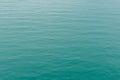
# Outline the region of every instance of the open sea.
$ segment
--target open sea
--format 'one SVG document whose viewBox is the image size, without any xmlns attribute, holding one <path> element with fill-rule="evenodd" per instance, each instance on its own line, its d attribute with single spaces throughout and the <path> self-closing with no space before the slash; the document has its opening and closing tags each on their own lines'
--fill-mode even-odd
<svg viewBox="0 0 120 80">
<path fill-rule="evenodd" d="M 0 0 L 0 80 L 120 80 L 120 0 Z"/>
</svg>

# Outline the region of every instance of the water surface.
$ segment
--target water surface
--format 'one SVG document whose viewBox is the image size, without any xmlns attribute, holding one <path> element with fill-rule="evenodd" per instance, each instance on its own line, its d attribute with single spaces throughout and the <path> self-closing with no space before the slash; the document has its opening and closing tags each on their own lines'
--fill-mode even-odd
<svg viewBox="0 0 120 80">
<path fill-rule="evenodd" d="M 0 79 L 3 80 L 119 80 L 120 78 L 120 20 L 120 0 L 64 0 L 0 0 Z"/>
</svg>

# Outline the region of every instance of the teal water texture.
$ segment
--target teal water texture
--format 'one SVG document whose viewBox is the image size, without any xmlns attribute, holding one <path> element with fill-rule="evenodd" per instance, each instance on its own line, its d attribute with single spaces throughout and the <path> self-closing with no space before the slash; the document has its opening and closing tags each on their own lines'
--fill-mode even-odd
<svg viewBox="0 0 120 80">
<path fill-rule="evenodd" d="M 0 80 L 120 80 L 120 4 L 120 0 L 0 0 Z"/>
</svg>

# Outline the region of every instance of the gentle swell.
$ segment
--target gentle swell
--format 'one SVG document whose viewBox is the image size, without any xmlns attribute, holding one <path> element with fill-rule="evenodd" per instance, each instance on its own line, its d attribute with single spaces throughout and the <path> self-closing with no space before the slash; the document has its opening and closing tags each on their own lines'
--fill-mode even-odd
<svg viewBox="0 0 120 80">
<path fill-rule="evenodd" d="M 120 72 L 120 14 L 120 0 L 64 0 L 1 0 L 0 3 L 0 80 L 119 80 Z"/>
</svg>

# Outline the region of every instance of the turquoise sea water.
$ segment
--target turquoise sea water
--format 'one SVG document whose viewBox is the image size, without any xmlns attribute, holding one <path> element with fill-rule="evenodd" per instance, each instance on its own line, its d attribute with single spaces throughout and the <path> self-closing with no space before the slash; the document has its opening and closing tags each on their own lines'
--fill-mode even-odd
<svg viewBox="0 0 120 80">
<path fill-rule="evenodd" d="M 120 0 L 0 0 L 0 80 L 120 80 Z"/>
</svg>

